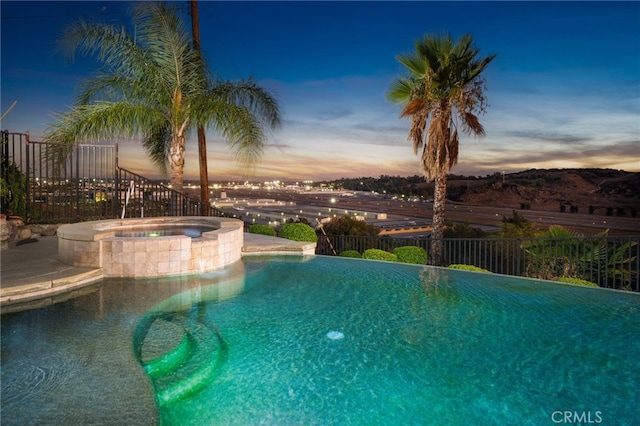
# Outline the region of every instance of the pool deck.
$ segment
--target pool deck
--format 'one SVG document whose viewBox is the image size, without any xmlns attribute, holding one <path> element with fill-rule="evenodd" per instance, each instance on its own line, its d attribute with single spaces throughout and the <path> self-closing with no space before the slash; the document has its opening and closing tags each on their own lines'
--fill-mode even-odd
<svg viewBox="0 0 640 426">
<path fill-rule="evenodd" d="M 0 312 L 10 312 L 22 305 L 27 309 L 30 302 L 35 302 L 33 308 L 57 302 L 56 297 L 61 298 L 103 280 L 102 268 L 88 268 L 66 265 L 58 260 L 58 237 L 52 237 L 41 237 L 14 242 L 0 252 Z M 315 251 L 315 243 L 303 243 L 262 235 L 245 233 L 242 256 L 282 254 L 299 255 Z"/>
</svg>

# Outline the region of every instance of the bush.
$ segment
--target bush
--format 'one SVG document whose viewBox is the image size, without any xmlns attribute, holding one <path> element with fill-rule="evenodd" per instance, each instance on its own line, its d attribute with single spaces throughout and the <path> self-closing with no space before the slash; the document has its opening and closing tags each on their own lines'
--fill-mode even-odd
<svg viewBox="0 0 640 426">
<path fill-rule="evenodd" d="M 5 165 L 5 158 L 1 156 L 0 160 L 5 168 L 3 171 L 4 178 L 0 178 L 0 213 L 5 214 L 25 215 L 27 204 L 27 193 L 25 189 L 27 186 L 27 176 L 25 176 L 14 162 L 10 161 Z"/>
<path fill-rule="evenodd" d="M 514 210 L 511 218 L 503 217 L 501 226 L 501 230 L 498 234 L 499 236 L 507 238 L 524 238 L 533 237 L 536 232 L 536 227 L 535 223 L 528 220 L 521 214 Z"/>
<path fill-rule="evenodd" d="M 577 278 L 569 277 L 562 277 L 557 280 L 560 282 L 572 284 L 590 286 L 594 287 L 598 287 L 599 286 L 595 283 L 581 279 Z"/>
<path fill-rule="evenodd" d="M 346 250 L 340 253 L 340 257 L 357 258 L 362 258 L 362 256 L 358 251 L 354 250 Z"/>
<path fill-rule="evenodd" d="M 363 253 L 362 257 L 363 259 L 376 260 L 390 261 L 397 262 L 399 258 L 394 254 L 383 250 L 377 249 L 368 249 Z"/>
<path fill-rule="evenodd" d="M 478 272 L 491 273 L 490 271 L 473 265 L 461 264 L 450 264 L 448 267 L 452 269 L 471 271 Z"/>
<path fill-rule="evenodd" d="M 427 253 L 423 248 L 415 246 L 402 246 L 394 249 L 393 253 L 397 256 L 399 262 L 403 263 L 418 264 L 426 265 L 427 257 Z"/>
<path fill-rule="evenodd" d="M 486 237 L 488 233 L 479 228 L 475 228 L 471 226 L 467 219 L 462 223 L 455 223 L 457 224 L 447 223 L 445 224 L 444 237 L 447 238 L 481 238 Z"/>
<path fill-rule="evenodd" d="M 249 228 L 249 233 L 265 235 L 272 236 L 276 236 L 276 233 L 275 229 L 267 225 L 259 224 L 252 224 Z"/>
<path fill-rule="evenodd" d="M 283 225 L 280 229 L 279 237 L 295 241 L 310 242 L 317 243 L 318 238 L 316 233 L 314 229 L 310 226 L 306 224 L 298 222 L 299 223 L 287 223 Z"/>
<path fill-rule="evenodd" d="M 329 235 L 343 235 L 366 236 L 375 236 L 379 234 L 380 230 L 378 227 L 348 216 L 332 218 L 328 223 L 323 224 L 324 231 Z"/>
</svg>

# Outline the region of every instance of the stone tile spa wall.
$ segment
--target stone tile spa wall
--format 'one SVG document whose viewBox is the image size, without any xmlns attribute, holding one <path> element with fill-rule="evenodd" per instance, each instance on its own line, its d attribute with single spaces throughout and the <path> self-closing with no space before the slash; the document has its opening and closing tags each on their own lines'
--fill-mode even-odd
<svg viewBox="0 0 640 426">
<path fill-rule="evenodd" d="M 58 230 L 58 254 L 60 262 L 79 267 L 102 268 L 105 277 L 148 277 L 207 272 L 221 268 L 240 259 L 243 243 L 243 222 L 235 219 L 207 217 L 164 217 L 160 218 L 149 218 L 93 221 L 61 226 Z M 150 231 L 155 227 L 167 227 L 170 226 L 204 226 L 213 229 L 202 233 L 201 237 L 193 238 L 183 235 L 147 237 L 121 237 L 116 235 L 120 231 L 145 229 Z"/>
</svg>

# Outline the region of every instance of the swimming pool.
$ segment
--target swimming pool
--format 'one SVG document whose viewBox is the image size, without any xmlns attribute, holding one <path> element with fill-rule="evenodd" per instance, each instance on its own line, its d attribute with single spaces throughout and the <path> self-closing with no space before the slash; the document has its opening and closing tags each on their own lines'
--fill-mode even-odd
<svg viewBox="0 0 640 426">
<path fill-rule="evenodd" d="M 246 258 L 224 271 L 197 276 L 164 279 L 105 282 L 97 293 L 36 311 L 5 315 L 2 320 L 2 424 L 48 423 L 213 424 L 552 424 L 566 415 L 611 424 L 632 424 L 640 414 L 636 400 L 640 379 L 637 362 L 640 357 L 640 296 L 632 294 L 485 274 L 343 258 L 292 257 Z M 178 358 L 186 352 L 194 354 L 173 375 L 151 378 L 140 366 L 171 353 Z M 196 386 L 194 393 L 185 397 L 178 392 L 186 386 Z"/>
</svg>

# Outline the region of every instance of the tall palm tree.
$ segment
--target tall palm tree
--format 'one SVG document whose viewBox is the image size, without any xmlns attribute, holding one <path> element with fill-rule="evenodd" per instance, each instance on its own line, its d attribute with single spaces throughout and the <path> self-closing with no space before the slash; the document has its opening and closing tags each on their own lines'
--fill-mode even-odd
<svg viewBox="0 0 640 426">
<path fill-rule="evenodd" d="M 454 41 L 449 35 L 439 36 L 423 36 L 415 44 L 415 52 L 400 55 L 396 58 L 404 67 L 408 75 L 401 76 L 394 81 L 387 93 L 387 99 L 403 106 L 401 117 L 411 117 L 411 127 L 407 138 L 413 143 L 414 154 L 418 155 L 418 150 L 422 148 L 421 165 L 427 181 L 435 181 L 433 212 L 433 223 L 432 240 L 429 260 L 432 265 L 441 264 L 447 176 L 452 166 L 457 163 L 459 144 L 458 127 L 465 133 L 484 136 L 484 129 L 477 117 L 486 110 L 487 102 L 484 93 L 486 86 L 481 73 L 496 55 L 478 57 L 479 51 L 473 44 L 472 35 L 465 35 Z"/>
<path fill-rule="evenodd" d="M 205 216 L 209 214 L 210 202 L 209 194 L 207 153 L 206 144 L 206 136 L 204 127 L 198 124 L 197 129 L 199 160 L 200 190 L 201 214 Z M 197 0 L 190 0 L 190 10 L 192 29 L 193 49 L 201 53 L 200 42 L 199 17 Z"/>
<path fill-rule="evenodd" d="M 82 85 L 76 105 L 68 112 L 58 115 L 58 120 L 50 125 L 45 138 L 49 141 L 60 142 L 71 145 L 81 141 L 97 141 L 111 139 L 117 136 L 142 139 L 142 144 L 152 160 L 165 174 L 169 165 L 171 186 L 178 191 L 182 191 L 184 178 L 185 142 L 189 131 L 200 125 L 211 127 L 225 138 L 241 163 L 251 165 L 262 155 L 267 129 L 277 127 L 280 122 L 279 108 L 275 99 L 252 80 L 229 82 L 211 78 L 200 52 L 192 47 L 192 38 L 188 24 L 172 5 L 142 2 L 132 9 L 134 34 L 122 28 L 101 23 L 76 22 L 67 28 L 59 41 L 67 54 L 73 57 L 78 53 L 95 57 L 103 66 L 102 72 Z"/>
</svg>

